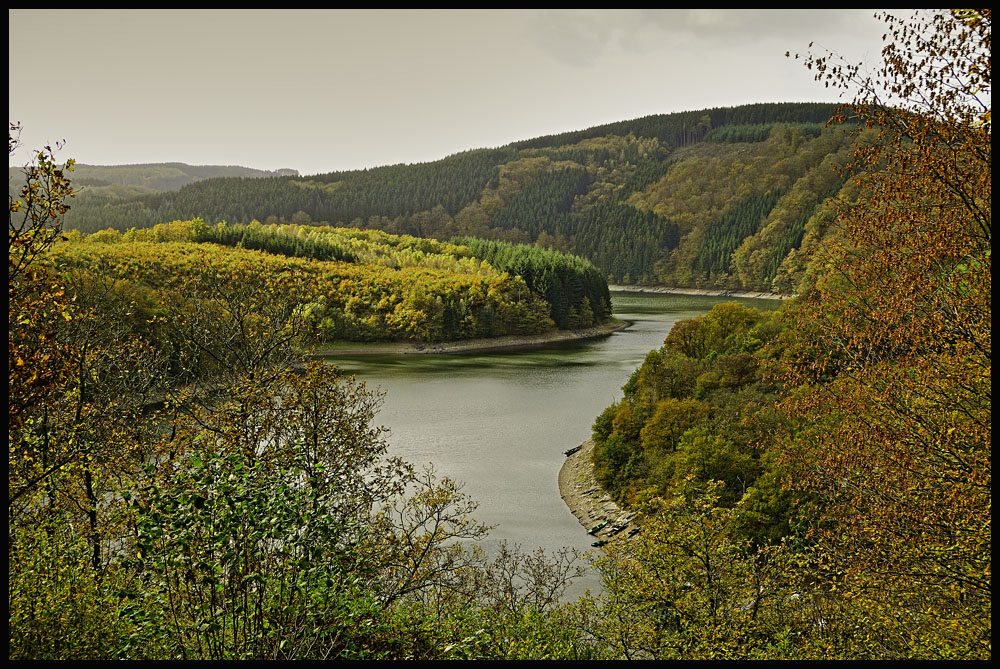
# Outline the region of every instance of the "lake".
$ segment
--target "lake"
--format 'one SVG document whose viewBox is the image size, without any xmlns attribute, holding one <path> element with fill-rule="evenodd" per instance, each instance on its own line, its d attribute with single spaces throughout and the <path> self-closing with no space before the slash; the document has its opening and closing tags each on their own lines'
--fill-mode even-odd
<svg viewBox="0 0 1000 669">
<path fill-rule="evenodd" d="M 606 407 L 622 398 L 621 388 L 651 349 L 659 348 L 674 322 L 698 316 L 730 298 L 624 292 L 613 292 L 615 317 L 633 322 L 632 327 L 599 340 L 567 343 L 514 352 L 431 355 L 328 357 L 329 361 L 387 394 L 376 422 L 389 428 L 390 452 L 417 465 L 432 463 L 438 473 L 465 483 L 464 491 L 479 502 L 476 520 L 495 526 L 485 547 L 504 539 L 529 551 L 542 546 L 548 553 L 564 546 L 589 551 L 592 539 L 564 505 L 556 483 L 565 452 L 589 438 L 594 419 Z M 741 298 L 742 303 L 765 309 L 777 308 L 779 301 Z"/>
</svg>

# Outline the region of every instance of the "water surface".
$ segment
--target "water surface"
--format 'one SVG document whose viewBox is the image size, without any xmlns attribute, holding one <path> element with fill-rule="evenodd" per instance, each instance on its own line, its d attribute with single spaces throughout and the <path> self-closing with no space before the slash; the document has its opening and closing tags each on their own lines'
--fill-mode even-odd
<svg viewBox="0 0 1000 669">
<path fill-rule="evenodd" d="M 540 546 L 550 552 L 564 546 L 588 550 L 592 540 L 564 505 L 556 484 L 565 451 L 588 439 L 595 416 L 622 397 L 621 388 L 651 349 L 659 348 L 674 322 L 700 315 L 727 298 L 617 292 L 612 294 L 615 317 L 633 322 L 632 327 L 599 340 L 557 344 L 527 351 L 436 355 L 370 356 L 333 356 L 328 360 L 386 394 L 376 422 L 389 428 L 390 452 L 418 465 L 432 462 L 437 472 L 465 483 L 464 491 L 479 502 L 476 520 L 495 526 L 486 545 L 504 539 L 530 550 Z M 777 307 L 776 301 L 743 299 L 743 303 L 769 309 Z"/>
</svg>

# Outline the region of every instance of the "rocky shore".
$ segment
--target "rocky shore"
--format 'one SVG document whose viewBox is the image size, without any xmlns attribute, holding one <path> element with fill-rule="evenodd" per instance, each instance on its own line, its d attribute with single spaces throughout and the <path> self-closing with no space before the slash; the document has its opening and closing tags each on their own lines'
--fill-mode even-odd
<svg viewBox="0 0 1000 669">
<path fill-rule="evenodd" d="M 535 335 L 511 336 L 432 343 L 409 342 L 367 343 L 347 342 L 325 346 L 317 349 L 312 353 L 313 357 L 328 357 L 342 355 L 397 355 L 458 353 L 480 351 L 508 350 L 520 348 L 529 348 L 553 343 L 601 338 L 628 327 L 632 324 L 626 321 L 613 320 L 606 323 L 589 328 L 574 330 L 556 330 Z"/>
<path fill-rule="evenodd" d="M 596 543 L 632 536 L 638 530 L 633 513 L 624 511 L 614 502 L 598 483 L 594 477 L 592 458 L 594 443 L 591 439 L 581 445 L 579 449 L 567 456 L 558 474 L 558 485 L 562 498 L 571 512 L 595 539 Z"/>
</svg>

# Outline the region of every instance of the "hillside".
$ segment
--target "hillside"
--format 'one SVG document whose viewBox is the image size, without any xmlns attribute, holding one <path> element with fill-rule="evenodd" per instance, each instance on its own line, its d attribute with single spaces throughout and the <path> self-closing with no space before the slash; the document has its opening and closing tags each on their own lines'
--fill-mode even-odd
<svg viewBox="0 0 1000 669">
<path fill-rule="evenodd" d="M 89 232 L 111 227 L 121 230 L 201 217 L 210 222 L 328 223 L 447 240 L 459 235 L 537 245 L 586 257 L 618 284 L 652 283 L 686 287 L 796 291 L 805 273 L 800 251 L 823 237 L 829 215 L 823 203 L 841 192 L 842 182 L 834 168 L 844 163 L 854 143 L 842 127 L 828 129 L 823 126 L 836 109 L 830 104 L 791 103 L 754 105 L 653 116 L 518 142 L 500 148 L 471 150 L 433 162 L 309 176 L 262 179 L 231 175 L 203 179 L 172 192 L 157 193 L 89 188 L 77 198 L 65 224 Z"/>
</svg>

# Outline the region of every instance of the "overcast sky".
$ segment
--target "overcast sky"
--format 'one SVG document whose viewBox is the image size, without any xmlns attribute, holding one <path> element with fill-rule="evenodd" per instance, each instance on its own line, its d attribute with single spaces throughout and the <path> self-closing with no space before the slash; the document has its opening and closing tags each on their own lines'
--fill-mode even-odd
<svg viewBox="0 0 1000 669">
<path fill-rule="evenodd" d="M 878 63 L 884 26 L 867 10 L 21 10 L 9 10 L 9 121 L 21 121 L 26 149 L 66 139 L 61 156 L 92 164 L 176 162 L 249 166 L 262 169 L 293 168 L 305 174 L 437 159 L 457 152 L 654 114 L 762 102 L 837 100 L 837 94 L 814 81 L 802 63 L 785 57 L 785 51 L 805 53 L 810 42 L 859 62 Z M 30 156 L 22 150 L 12 162 L 20 165 Z"/>
</svg>

